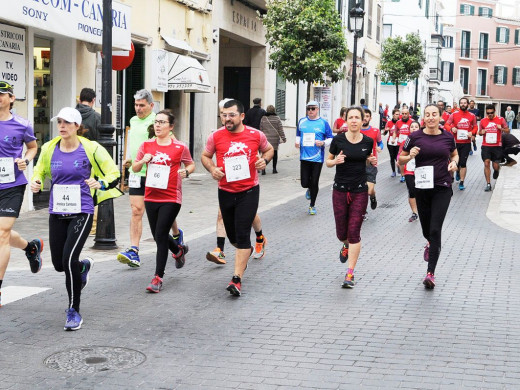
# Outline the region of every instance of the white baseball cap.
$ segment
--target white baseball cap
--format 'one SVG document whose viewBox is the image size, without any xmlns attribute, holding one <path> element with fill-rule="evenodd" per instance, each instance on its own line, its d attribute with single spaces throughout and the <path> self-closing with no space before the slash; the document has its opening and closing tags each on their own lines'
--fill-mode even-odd
<svg viewBox="0 0 520 390">
<path fill-rule="evenodd" d="M 51 122 L 59 118 L 63 119 L 68 122 L 75 123 L 79 125 L 82 123 L 82 117 L 80 112 L 74 108 L 70 107 L 63 107 L 55 117 L 51 118 Z"/>
<path fill-rule="evenodd" d="M 319 103 L 317 101 L 313 100 L 309 101 L 306 105 L 307 107 L 310 106 L 315 106 L 319 107 Z"/>
</svg>

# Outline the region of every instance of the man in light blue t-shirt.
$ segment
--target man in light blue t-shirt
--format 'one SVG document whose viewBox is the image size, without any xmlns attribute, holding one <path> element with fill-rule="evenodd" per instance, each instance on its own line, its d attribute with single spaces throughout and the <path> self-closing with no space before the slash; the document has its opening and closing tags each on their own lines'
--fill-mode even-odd
<svg viewBox="0 0 520 390">
<path fill-rule="evenodd" d="M 325 150 L 325 146 L 329 146 L 333 137 L 332 131 L 328 122 L 319 116 L 319 102 L 312 100 L 307 103 L 306 108 L 307 116 L 299 120 L 297 130 L 295 146 L 300 149 L 300 164 L 301 184 L 303 188 L 307 188 L 306 197 L 310 202 L 308 213 L 310 215 L 316 215 L 315 203 L 319 189 L 319 179 L 324 160 Z"/>
</svg>

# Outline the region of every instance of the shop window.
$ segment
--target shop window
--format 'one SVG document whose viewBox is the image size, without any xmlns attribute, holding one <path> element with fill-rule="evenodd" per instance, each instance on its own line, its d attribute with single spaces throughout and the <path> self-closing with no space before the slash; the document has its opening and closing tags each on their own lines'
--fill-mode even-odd
<svg viewBox="0 0 520 390">
<path fill-rule="evenodd" d="M 281 76 L 277 72 L 276 81 L 276 99 L 275 106 L 277 114 L 282 120 L 286 120 L 286 80 Z"/>
<path fill-rule="evenodd" d="M 46 142 L 50 140 L 52 131 L 51 126 L 50 119 L 52 111 L 52 80 L 51 57 L 51 40 L 35 37 L 35 42 L 33 52 L 34 83 L 34 121 L 33 119 L 35 137 L 39 148 Z"/>
</svg>

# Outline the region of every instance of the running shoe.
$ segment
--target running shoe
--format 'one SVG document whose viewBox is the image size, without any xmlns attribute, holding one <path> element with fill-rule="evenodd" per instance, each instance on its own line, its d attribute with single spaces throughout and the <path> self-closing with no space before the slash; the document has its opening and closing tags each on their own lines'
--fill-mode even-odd
<svg viewBox="0 0 520 390">
<path fill-rule="evenodd" d="M 238 296 L 242 295 L 241 294 L 241 279 L 238 275 L 234 275 L 231 280 L 227 287 L 227 291 L 229 291 L 231 295 Z"/>
<path fill-rule="evenodd" d="M 477 151 L 477 147 L 476 142 L 473 142 L 473 150 L 476 151 Z"/>
<path fill-rule="evenodd" d="M 409 219 L 408 222 L 413 222 L 417 220 L 418 219 L 418 215 L 416 213 L 412 213 L 412 215 Z"/>
<path fill-rule="evenodd" d="M 368 213 L 364 213 L 366 214 L 363 214 L 363 221 L 367 221 L 368 219 Z"/>
<path fill-rule="evenodd" d="M 226 264 L 225 255 L 223 251 L 221 251 L 221 249 L 217 247 L 213 251 L 209 252 L 207 252 L 206 257 L 207 260 L 213 262 L 217 264 Z"/>
<path fill-rule="evenodd" d="M 469 155 L 473 155 L 473 150 L 470 150 Z"/>
<path fill-rule="evenodd" d="M 179 228 L 179 230 L 178 228 L 179 233 L 177 241 L 179 245 L 184 245 L 184 235 L 183 230 Z"/>
<path fill-rule="evenodd" d="M 460 172 L 458 171 L 456 171 L 455 177 L 456 181 L 460 181 Z"/>
<path fill-rule="evenodd" d="M 69 308 L 66 312 L 67 313 L 66 322 L 64 328 L 64 330 L 68 331 L 72 331 L 80 329 L 83 322 L 81 315 L 74 309 L 73 308 Z"/>
<path fill-rule="evenodd" d="M 263 237 L 263 241 L 262 242 L 258 242 L 258 240 L 255 245 L 253 256 L 254 259 L 260 259 L 264 257 L 265 253 L 265 248 L 267 241 L 265 237 Z"/>
<path fill-rule="evenodd" d="M 400 183 L 404 183 L 405 181 L 405 177 L 403 176 L 401 176 L 400 181 Z"/>
<path fill-rule="evenodd" d="M 88 257 L 81 261 L 82 266 L 83 264 L 83 269 L 81 273 L 81 290 L 83 290 L 87 285 L 89 281 L 89 273 L 92 269 L 94 264 L 94 260 L 92 258 Z"/>
<path fill-rule="evenodd" d="M 117 256 L 117 260 L 123 264 L 129 264 L 127 265 L 133 268 L 137 268 L 140 267 L 140 260 L 137 249 L 132 248 L 128 248 L 130 249 L 127 249 L 123 252 L 119 252 Z"/>
<path fill-rule="evenodd" d="M 463 181 L 459 182 L 459 186 L 458 186 L 460 191 L 466 190 L 465 189 L 465 187 L 463 182 L 461 182 Z"/>
<path fill-rule="evenodd" d="M 433 274 L 431 273 L 427 273 L 426 277 L 424 278 L 423 283 L 426 289 L 434 289 L 435 285 L 435 278 Z"/>
<path fill-rule="evenodd" d="M 41 253 L 43 250 L 44 245 L 42 240 L 38 238 L 31 241 L 28 246 L 27 250 L 25 252 L 27 258 L 30 264 L 31 272 L 36 273 L 40 271 L 42 266 L 42 262 Z"/>
<path fill-rule="evenodd" d="M 346 263 L 348 259 L 348 252 L 349 248 L 344 243 L 340 251 L 339 258 L 339 259 L 341 263 Z"/>
<path fill-rule="evenodd" d="M 308 210 L 308 214 L 311 215 L 316 215 L 317 213 L 317 211 L 315 207 L 311 206 L 310 206 Z"/>
<path fill-rule="evenodd" d="M 185 264 L 185 256 L 188 252 L 190 248 L 186 245 L 179 245 L 179 251 L 177 255 L 173 254 L 172 255 L 172 256 L 175 260 L 175 267 L 178 269 L 182 268 Z"/>
<path fill-rule="evenodd" d="M 516 163 L 517 165 L 517 161 L 513 159 L 510 160 L 510 161 L 505 164 L 505 166 L 506 166 L 510 167 L 515 165 Z"/>
<path fill-rule="evenodd" d="M 310 190 L 311 189 L 307 189 L 305 196 L 307 200 L 310 200 L 311 199 Z"/>
<path fill-rule="evenodd" d="M 493 190 L 492 189 L 490 182 L 489 184 L 488 182 L 485 188 L 485 192 L 489 192 Z"/>
<path fill-rule="evenodd" d="M 496 180 L 499 176 L 499 170 L 494 170 L 493 173 L 492 177 Z"/>
<path fill-rule="evenodd" d="M 345 277 L 343 284 L 342 282 L 342 287 L 345 288 L 353 288 L 355 285 L 354 279 L 354 275 L 352 274 L 347 273 Z"/>
<path fill-rule="evenodd" d="M 161 291 L 163 283 L 163 279 L 161 278 L 157 275 L 155 275 L 151 282 L 146 289 L 147 291 L 155 293 L 159 293 Z"/>
<path fill-rule="evenodd" d="M 374 210 L 377 208 L 377 200 L 375 196 L 374 197 L 370 197 L 370 201 L 371 209 Z"/>
<path fill-rule="evenodd" d="M 396 172 L 392 172 L 391 177 L 393 177 L 391 178 L 396 177 Z"/>
<path fill-rule="evenodd" d="M 428 262 L 429 260 L 429 251 L 430 245 L 428 242 L 427 244 L 424 248 L 424 253 L 423 255 L 424 261 Z"/>
</svg>

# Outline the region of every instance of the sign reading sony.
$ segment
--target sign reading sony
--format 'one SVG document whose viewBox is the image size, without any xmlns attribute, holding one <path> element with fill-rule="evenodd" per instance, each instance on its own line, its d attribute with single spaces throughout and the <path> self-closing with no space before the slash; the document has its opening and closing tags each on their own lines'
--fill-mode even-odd
<svg viewBox="0 0 520 390">
<path fill-rule="evenodd" d="M 102 44 L 102 29 L 103 7 L 103 0 L 17 0 L 14 4 L 10 2 L 9 6 L 2 7 L 2 18 L 18 23 L 57 33 L 62 35 L 97 44 Z M 112 33 L 113 47 L 130 51 L 131 34 L 130 27 L 130 6 L 113 1 L 112 8 Z M 1 4 L 8 0 L 0 0 Z"/>
</svg>

